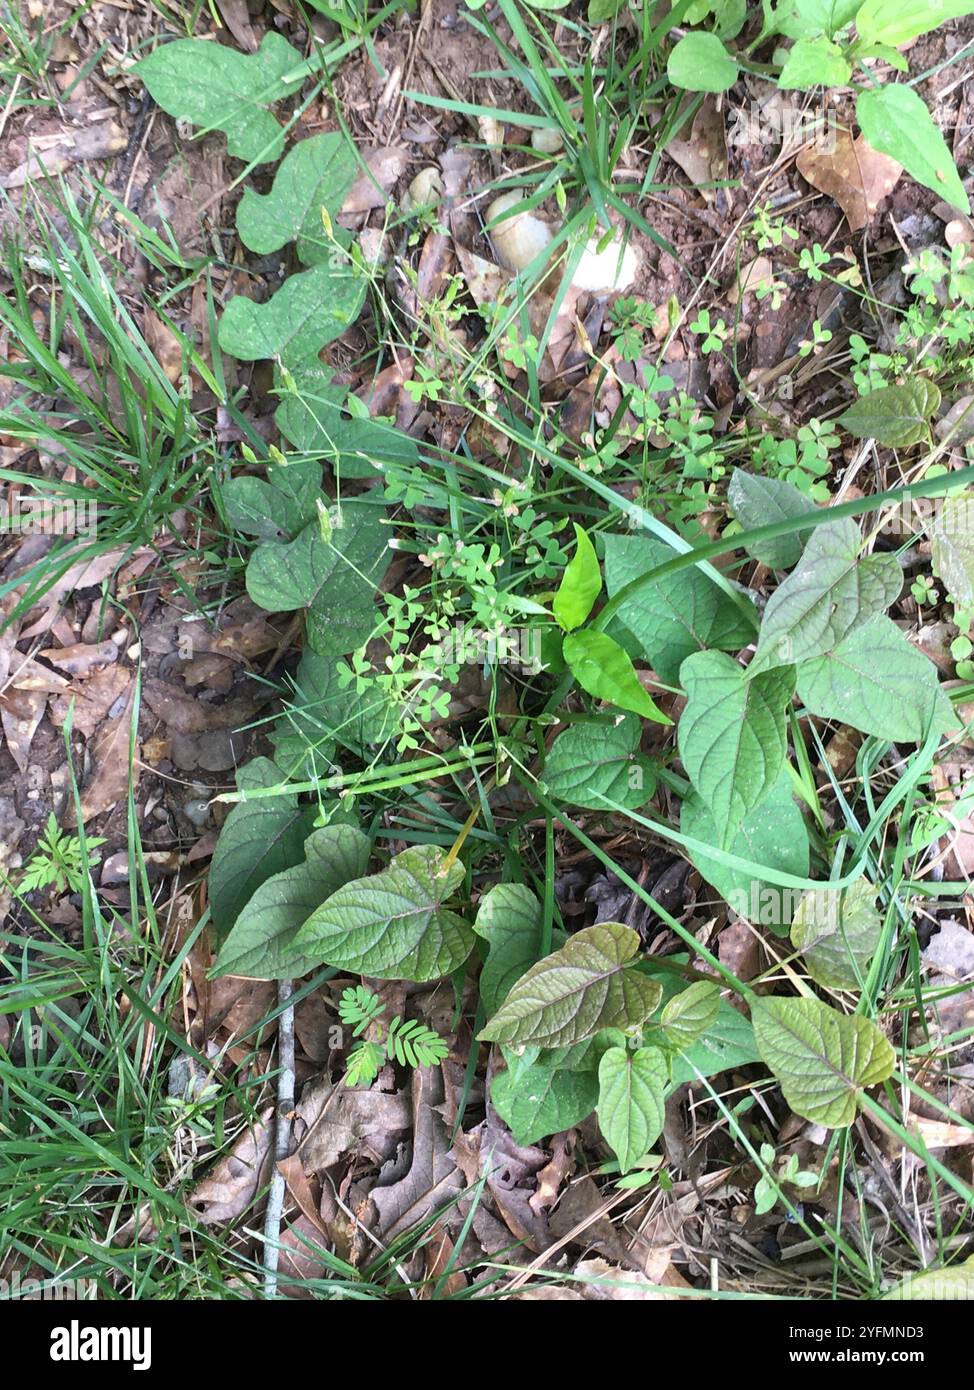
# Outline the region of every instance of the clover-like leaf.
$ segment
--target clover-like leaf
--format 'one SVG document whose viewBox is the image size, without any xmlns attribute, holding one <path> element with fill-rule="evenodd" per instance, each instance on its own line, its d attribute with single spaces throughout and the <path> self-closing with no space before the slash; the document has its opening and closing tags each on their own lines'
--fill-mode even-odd
<svg viewBox="0 0 974 1390">
<path fill-rule="evenodd" d="M 736 519 L 745 530 L 760 527 L 802 515 L 812 510 L 808 499 L 794 486 L 780 479 L 752 475 L 735 468 L 728 489 L 728 498 Z M 799 560 L 810 531 L 803 531 L 745 545 L 745 549 L 752 558 L 775 569 L 791 569 Z"/>
<path fill-rule="evenodd" d="M 598 1078 L 594 1070 L 553 1069 L 542 1062 L 538 1062 L 516 1073 L 506 1071 L 495 1077 L 491 1084 L 491 1102 L 503 1121 L 511 1130 L 518 1145 L 531 1145 L 546 1136 L 559 1133 L 581 1123 L 595 1110 L 599 1092 Z"/>
<path fill-rule="evenodd" d="M 565 945 L 529 969 L 515 984 L 500 1009 L 479 1034 L 480 1039 L 516 1045 L 531 1043 L 544 1047 L 568 1046 L 594 1036 L 601 1028 L 630 1028 L 642 1022 L 655 1008 L 662 994 L 659 984 L 631 968 L 641 947 L 637 932 L 619 923 L 609 922 L 583 929 L 569 938 Z"/>
<path fill-rule="evenodd" d="M 488 1016 L 494 1013 L 515 983 L 540 958 L 543 930 L 543 909 L 536 896 L 524 884 L 497 884 L 481 898 L 474 924 L 474 931 L 489 943 L 489 953 L 480 975 L 480 995 Z M 559 947 L 566 937 L 561 930 L 555 928 L 551 943 Z"/>
<path fill-rule="evenodd" d="M 931 730 L 944 732 L 955 724 L 951 703 L 939 686 L 935 664 L 908 641 L 907 637 L 888 616 L 878 615 L 847 634 L 831 651 L 798 665 L 797 692 L 807 711 L 821 718 L 839 720 L 876 737 L 913 742 L 921 742 Z"/>
<path fill-rule="evenodd" d="M 676 683 L 683 659 L 697 651 L 712 648 L 737 651 L 753 639 L 754 628 L 730 598 L 700 569 L 693 566 L 643 586 L 622 604 L 615 618 L 630 633 L 663 681 Z M 674 552 L 662 542 L 641 536 L 611 535 L 605 536 L 605 581 L 610 598 L 636 578 L 674 557 Z"/>
<path fill-rule="evenodd" d="M 332 250 L 335 243 L 324 234 L 321 209 L 336 215 L 359 172 L 359 162 L 353 146 L 341 131 L 313 136 L 299 142 L 289 151 L 277 169 L 271 190 L 264 196 L 247 187 L 237 210 L 236 222 L 239 235 L 245 246 L 258 255 L 267 255 L 300 238 L 300 255 L 305 264 L 317 263 Z"/>
<path fill-rule="evenodd" d="M 457 890 L 466 872 L 458 860 L 447 867 L 445 852 L 433 845 L 417 845 L 398 854 L 385 871 L 352 881 L 336 891 L 308 918 L 295 937 L 295 949 L 307 958 L 376 978 L 430 981 L 454 972 L 469 957 L 475 934 L 459 915 L 442 906 Z"/>
<path fill-rule="evenodd" d="M 564 631 L 571 632 L 586 620 L 602 588 L 601 572 L 594 546 L 583 528 L 574 522 L 576 541 L 576 551 L 566 568 L 552 603 L 552 612 Z"/>
<path fill-rule="evenodd" d="M 684 1051 L 711 1029 L 717 1018 L 720 1008 L 720 986 L 708 981 L 697 981 L 675 995 L 666 1003 L 661 1014 L 660 1023 L 670 1044 L 679 1051 Z"/>
<path fill-rule="evenodd" d="M 904 384 L 877 388 L 862 396 L 838 418 L 838 423 L 858 438 L 873 438 L 885 446 L 904 448 L 920 441 L 929 435 L 929 421 L 939 407 L 941 394 L 937 386 L 924 378 L 918 377 Z"/>
<path fill-rule="evenodd" d="M 876 905 L 876 888 L 862 877 L 843 891 L 826 885 L 806 892 L 800 900 L 791 929 L 791 940 L 796 950 L 802 953 L 808 973 L 820 984 L 831 989 L 858 989 L 879 942 L 883 921 Z"/>
<path fill-rule="evenodd" d="M 599 810 L 607 809 L 603 796 L 630 808 L 642 807 L 652 795 L 657 781 L 652 763 L 638 751 L 642 728 L 636 715 L 625 714 L 610 722 L 589 722 L 574 724 L 557 737 L 546 757 L 543 776 L 549 794 L 556 799 L 572 805 Z"/>
<path fill-rule="evenodd" d="M 281 36 L 272 31 L 265 34 L 257 53 L 247 55 L 219 43 L 195 39 L 183 39 L 164 44 L 136 64 L 134 69 L 157 104 L 170 115 L 207 130 L 220 129 L 226 132 L 228 153 L 253 164 L 279 159 L 283 149 L 283 130 L 269 109 L 276 101 L 295 92 L 301 77 L 302 56 Z"/>
<path fill-rule="evenodd" d="M 757 1045 L 762 1058 L 781 1085 L 784 1098 L 795 1114 L 828 1128 L 848 1127 L 855 1118 L 861 1090 L 886 1080 L 893 1073 L 895 1058 L 891 1045 L 875 1023 L 860 1015 L 844 1015 L 818 999 L 770 999 L 755 999 L 750 1007 Z"/>
<path fill-rule="evenodd" d="M 764 799 L 778 778 L 786 755 L 786 710 L 796 687 L 794 667 L 780 666 L 749 680 L 739 664 L 723 652 L 701 652 L 687 658 L 681 668 L 681 680 L 689 697 L 677 731 L 680 755 L 690 780 L 710 810 L 718 830 L 718 845 L 724 849 L 748 813 Z"/>
<path fill-rule="evenodd" d="M 665 1115 L 664 1095 L 668 1079 L 666 1056 L 659 1048 L 642 1048 L 634 1052 L 617 1047 L 608 1049 L 602 1056 L 599 1066 L 599 1090 L 597 1112 L 601 1133 L 616 1155 L 623 1173 L 638 1163 L 662 1132 Z"/>
<path fill-rule="evenodd" d="M 563 657 L 582 688 L 595 697 L 659 723 L 668 724 L 672 722 L 656 705 L 639 680 L 629 656 L 615 640 L 604 633 L 589 628 L 566 634 L 563 645 Z"/>
<path fill-rule="evenodd" d="M 287 278 L 281 288 L 265 303 L 261 304 L 243 295 L 237 295 L 229 301 L 219 324 L 218 338 L 221 349 L 240 360 L 275 359 L 287 368 L 316 356 L 320 349 L 340 335 L 357 316 L 363 302 L 366 281 L 350 262 L 335 266 L 325 262 Z"/>
<path fill-rule="evenodd" d="M 287 979 L 305 974 L 318 963 L 317 957 L 305 957 L 293 947 L 294 936 L 308 918 L 335 890 L 366 872 L 371 846 L 368 837 L 351 825 L 335 824 L 314 831 L 304 844 L 305 862 L 276 874 L 262 883 L 238 917 L 220 951 L 212 973 L 216 975 L 236 975 L 264 979 Z"/>
<path fill-rule="evenodd" d="M 889 607 L 899 595 L 904 578 L 895 556 L 882 554 L 859 557 L 861 542 L 859 530 L 851 517 L 818 525 L 807 543 L 801 561 L 770 598 L 762 622 L 758 646 L 747 673 L 752 677 L 769 668 L 808 660 L 832 650 L 849 633 Z"/>
</svg>

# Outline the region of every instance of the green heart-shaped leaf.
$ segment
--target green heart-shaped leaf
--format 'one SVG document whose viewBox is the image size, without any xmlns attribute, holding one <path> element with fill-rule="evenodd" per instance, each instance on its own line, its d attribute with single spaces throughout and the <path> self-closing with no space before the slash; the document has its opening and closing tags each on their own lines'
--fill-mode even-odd
<svg viewBox="0 0 974 1390">
<path fill-rule="evenodd" d="M 838 418 L 838 422 L 857 438 L 873 438 L 887 447 L 905 448 L 920 441 L 929 435 L 928 422 L 940 405 L 941 393 L 936 385 L 922 378 L 917 378 L 905 384 L 878 388 L 861 397 Z"/>
<path fill-rule="evenodd" d="M 545 760 L 543 777 L 549 794 L 554 798 L 572 805 L 605 811 L 606 806 L 603 796 L 630 808 L 642 807 L 652 795 L 657 781 L 652 763 L 638 752 L 642 726 L 635 715 L 625 713 L 614 722 L 580 723 L 572 725 L 555 740 Z"/>
<path fill-rule="evenodd" d="M 289 277 L 268 302 L 260 304 L 240 294 L 230 300 L 220 321 L 218 332 L 219 345 L 224 351 L 241 360 L 273 359 L 289 367 L 316 356 L 321 349 L 340 335 L 357 316 L 364 298 L 366 281 L 349 262 L 334 267 L 328 262 Z"/>
<path fill-rule="evenodd" d="M 332 215 L 338 212 L 359 171 L 359 163 L 353 146 L 344 134 L 336 132 L 318 135 L 302 140 L 291 149 L 277 169 L 271 190 L 264 196 L 247 187 L 237 209 L 236 222 L 238 232 L 245 246 L 258 255 L 269 255 L 300 237 L 303 244 L 301 258 L 307 264 L 318 263 L 335 245 L 325 236 L 322 220 L 322 208 Z"/>
<path fill-rule="evenodd" d="M 659 1048 L 642 1048 L 632 1053 L 622 1048 L 610 1048 L 603 1054 L 599 1066 L 599 1091 L 597 1112 L 602 1135 L 618 1157 L 622 1172 L 627 1172 L 643 1157 L 662 1131 L 665 1117 L 664 1093 L 669 1079 L 665 1054 Z"/>
<path fill-rule="evenodd" d="M 875 887 L 863 877 L 843 891 L 826 886 L 807 891 L 800 900 L 791 929 L 791 940 L 796 950 L 803 954 L 807 970 L 814 980 L 829 989 L 858 989 L 878 945 L 882 928 L 882 918 L 877 908 Z"/>
<path fill-rule="evenodd" d="M 717 1019 L 720 1008 L 720 986 L 706 981 L 697 981 L 671 998 L 664 1007 L 660 1019 L 660 1023 L 671 1046 L 680 1051 L 684 1051 L 710 1030 Z"/>
<path fill-rule="evenodd" d="M 511 1130 L 518 1145 L 529 1145 L 546 1136 L 559 1133 L 581 1123 L 594 1111 L 598 1097 L 599 1087 L 595 1071 L 552 1069 L 541 1062 L 514 1073 L 507 1071 L 495 1077 L 491 1084 L 491 1101 L 498 1114 Z"/>
<path fill-rule="evenodd" d="M 783 480 L 751 475 L 736 468 L 732 474 L 728 490 L 728 498 L 736 519 L 745 530 L 767 525 L 808 513 L 813 507 L 799 490 Z M 774 569 L 790 569 L 799 561 L 810 530 L 744 546 L 750 556 Z"/>
<path fill-rule="evenodd" d="M 540 958 L 543 930 L 543 909 L 537 898 L 526 886 L 519 884 L 498 884 L 481 897 L 474 923 L 474 931 L 489 943 L 489 953 L 480 975 L 480 995 L 488 1017 L 494 1013 L 515 983 Z M 565 939 L 563 931 L 554 929 L 552 945 L 560 946 Z"/>
</svg>

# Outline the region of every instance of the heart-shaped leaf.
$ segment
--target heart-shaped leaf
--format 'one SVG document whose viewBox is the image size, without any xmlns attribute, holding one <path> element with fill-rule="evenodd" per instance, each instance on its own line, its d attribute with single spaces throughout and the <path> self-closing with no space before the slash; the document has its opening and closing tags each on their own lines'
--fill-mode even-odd
<svg viewBox="0 0 974 1390">
<path fill-rule="evenodd" d="M 879 615 L 850 632 L 827 654 L 801 663 L 798 668 L 797 693 L 808 711 L 818 717 L 839 720 L 882 739 L 921 742 L 933 728 L 943 733 L 957 722 L 949 700 L 940 688 L 935 665 L 909 642 L 903 632 L 886 615 Z"/>
<path fill-rule="evenodd" d="M 316 516 L 317 501 L 321 496 L 321 465 L 312 461 L 296 459 L 293 463 L 268 465 L 266 479 L 248 475 L 231 478 L 223 485 L 222 496 L 228 520 L 235 530 L 262 540 L 280 542 L 292 538 Z"/>
<path fill-rule="evenodd" d="M 238 233 L 245 246 L 258 255 L 269 255 L 300 237 L 303 244 L 300 253 L 305 264 L 317 264 L 335 245 L 324 234 L 321 209 L 336 215 L 359 172 L 359 162 L 353 146 L 342 132 L 316 135 L 301 141 L 290 150 L 277 169 L 270 192 L 264 195 L 246 187 L 237 210 L 236 221 Z"/>
<path fill-rule="evenodd" d="M 268 31 L 256 53 L 247 55 L 218 43 L 194 39 L 177 40 L 162 45 L 134 66 L 155 102 L 170 115 L 207 130 L 220 129 L 227 133 L 228 153 L 253 164 L 279 159 L 283 149 L 283 129 L 269 111 L 274 102 L 295 92 L 301 79 L 302 57 L 281 35 Z"/>
<path fill-rule="evenodd" d="M 697 981 L 675 995 L 667 1002 L 661 1014 L 660 1023 L 671 1046 L 676 1050 L 684 1051 L 712 1028 L 720 1011 L 720 988 L 717 984 L 706 981 Z"/>
<path fill-rule="evenodd" d="M 642 807 L 652 795 L 657 781 L 651 762 L 637 751 L 641 736 L 640 722 L 635 715 L 625 714 L 613 722 L 575 723 L 558 736 L 546 758 L 543 776 L 549 795 L 568 804 L 599 810 L 607 809 L 603 796 L 630 808 Z"/>
<path fill-rule="evenodd" d="M 282 380 L 277 384 L 282 398 L 274 419 L 283 436 L 301 453 L 318 455 L 331 467 L 337 478 L 374 478 L 385 464 L 412 465 L 419 459 L 415 440 L 390 424 L 345 412 L 345 404 L 349 397 L 348 388 L 333 383 L 334 370 L 313 359 L 292 367 L 286 385 Z"/>
<path fill-rule="evenodd" d="M 568 1046 L 594 1036 L 600 1029 L 636 1027 L 654 1010 L 662 994 L 659 984 L 631 968 L 641 946 L 637 932 L 618 923 L 603 923 L 575 933 L 563 947 L 529 969 L 512 988 L 503 1005 L 479 1035 L 480 1039 L 516 1045 L 531 1043 L 544 1047 Z"/>
<path fill-rule="evenodd" d="M 906 384 L 878 388 L 861 397 L 839 417 L 838 422 L 857 438 L 872 438 L 889 447 L 908 447 L 929 435 L 929 421 L 940 405 L 941 394 L 937 386 L 923 378 L 916 378 Z"/>
<path fill-rule="evenodd" d="M 738 65 L 715 34 L 695 30 L 679 40 L 671 51 L 667 64 L 667 75 L 673 85 L 684 90 L 719 93 L 733 86 L 738 76 Z"/>
<path fill-rule="evenodd" d="M 809 660 L 834 649 L 848 633 L 884 611 L 895 601 L 902 587 L 902 570 L 893 555 L 859 555 L 861 540 L 858 528 L 850 517 L 818 526 L 807 543 L 801 561 L 770 598 L 762 622 L 759 642 L 748 672 L 751 677 L 768 668 Z"/>
<path fill-rule="evenodd" d="M 618 1157 L 622 1172 L 627 1172 L 643 1157 L 662 1131 L 665 1115 L 664 1095 L 668 1079 L 666 1056 L 659 1048 L 642 1048 L 632 1053 L 622 1048 L 610 1048 L 603 1055 L 599 1065 L 599 1090 L 597 1112 L 602 1135 Z"/>
<path fill-rule="evenodd" d="M 751 475 L 735 468 L 728 489 L 728 498 L 736 519 L 745 530 L 767 525 L 802 515 L 811 510 L 811 504 L 799 490 L 783 480 Z M 745 546 L 749 556 L 774 569 L 789 569 L 799 561 L 810 532 L 804 531 Z"/>
<path fill-rule="evenodd" d="M 576 552 L 566 568 L 552 604 L 552 612 L 564 631 L 571 632 L 585 621 L 601 591 L 602 581 L 600 568 L 596 552 L 585 530 L 575 522 Z"/>
<path fill-rule="evenodd" d="M 791 929 L 791 940 L 796 950 L 802 952 L 809 975 L 820 984 L 831 989 L 858 989 L 879 942 L 883 920 L 876 906 L 876 888 L 863 877 L 843 891 L 826 886 L 807 891 L 800 900 Z"/>
<path fill-rule="evenodd" d="M 559 1133 L 581 1123 L 595 1110 L 599 1092 L 598 1078 L 594 1070 L 553 1069 L 539 1062 L 514 1074 L 508 1070 L 495 1077 L 491 1084 L 491 1101 L 498 1114 L 511 1130 L 518 1145 L 531 1145 L 546 1136 Z"/>
<path fill-rule="evenodd" d="M 718 845 L 724 849 L 751 810 L 765 798 L 779 776 L 786 754 L 786 709 L 795 689 L 794 667 L 780 666 L 748 681 L 744 670 L 726 653 L 711 651 L 689 656 L 681 668 L 681 680 L 689 697 L 677 731 L 680 755 L 690 780 L 711 812 L 718 830 Z"/>
<path fill-rule="evenodd" d="M 784 66 L 778 80 L 778 86 L 785 90 L 805 90 L 817 86 L 835 87 L 845 85 L 851 75 L 851 66 L 838 45 L 823 37 L 813 39 L 799 39 L 789 52 Z"/>
<path fill-rule="evenodd" d="M 916 180 L 965 213 L 971 213 L 970 202 L 944 137 L 924 101 L 912 87 L 901 83 L 887 83 L 883 86 L 860 90 L 856 102 L 856 113 L 862 133 L 872 148 L 897 160 Z"/>
<path fill-rule="evenodd" d="M 296 950 L 323 963 L 377 978 L 429 981 L 453 972 L 468 958 L 474 942 L 473 930 L 455 913 L 443 907 L 462 882 L 466 871 L 458 860 L 446 868 L 444 852 L 434 845 L 419 845 L 398 854 L 384 872 L 352 881 L 331 895 L 308 919 L 295 938 Z"/>
<path fill-rule="evenodd" d="M 537 898 L 526 886 L 519 884 L 498 884 L 482 896 L 474 923 L 474 931 L 489 943 L 489 953 L 480 975 L 480 995 L 489 1018 L 496 1011 L 515 983 L 540 958 L 543 930 L 543 910 Z M 553 933 L 553 945 L 560 946 L 564 940 L 564 933 L 557 929 Z"/>
<path fill-rule="evenodd" d="M 287 368 L 316 356 L 320 349 L 338 337 L 357 316 L 363 302 L 366 281 L 349 262 L 334 267 L 327 261 L 289 277 L 268 302 L 260 304 L 240 294 L 229 301 L 219 324 L 218 339 L 222 350 L 241 360 L 274 359 Z"/>
<path fill-rule="evenodd" d="M 974 492 L 966 491 L 941 499 L 929 528 L 932 561 L 934 573 L 941 578 L 955 602 L 966 608 L 974 606 Z"/>
<path fill-rule="evenodd" d="M 755 1036 L 763 1060 L 781 1084 L 783 1095 L 794 1113 L 829 1128 L 847 1127 L 854 1121 L 861 1089 L 884 1082 L 894 1071 L 895 1057 L 889 1042 L 872 1021 L 860 1015 L 844 1015 L 817 999 L 771 999 L 755 999 L 750 1007 Z"/>
<path fill-rule="evenodd" d="M 338 824 L 315 830 L 304 844 L 305 862 L 281 872 L 264 881 L 244 908 L 221 949 L 212 973 L 216 975 L 236 975 L 264 979 L 283 979 L 299 977 L 315 967 L 318 959 L 303 956 L 293 945 L 295 935 L 314 910 L 340 887 L 365 873 L 371 848 L 369 838 L 353 826 Z"/>
<path fill-rule="evenodd" d="M 582 688 L 597 698 L 656 722 L 668 724 L 672 722 L 656 705 L 640 682 L 629 656 L 615 640 L 600 631 L 585 629 L 565 635 L 563 646 L 564 659 Z"/>
</svg>

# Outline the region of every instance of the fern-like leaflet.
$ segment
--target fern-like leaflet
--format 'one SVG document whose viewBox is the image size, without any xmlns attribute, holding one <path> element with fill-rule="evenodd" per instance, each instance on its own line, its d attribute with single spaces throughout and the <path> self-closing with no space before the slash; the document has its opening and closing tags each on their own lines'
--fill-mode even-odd
<svg viewBox="0 0 974 1390">
<path fill-rule="evenodd" d="M 385 1043 L 386 1055 L 394 1057 L 400 1064 L 412 1067 L 433 1065 L 444 1059 L 449 1054 L 449 1044 L 434 1031 L 424 1026 L 417 1020 L 403 1022 L 398 1016 L 391 1021 Z"/>
<path fill-rule="evenodd" d="M 385 1038 L 359 1041 L 348 1053 L 345 1079 L 347 1086 L 371 1085 L 386 1061 L 397 1061 L 400 1065 L 411 1067 L 435 1065 L 449 1055 L 449 1044 L 433 1030 L 416 1020 L 405 1021 L 398 1015 L 390 1023 Z M 377 1025 L 383 1006 L 378 996 L 359 984 L 345 989 L 339 1002 L 339 1016 L 345 1025 L 354 1025 L 353 1037 L 358 1037 L 371 1025 Z"/>
</svg>

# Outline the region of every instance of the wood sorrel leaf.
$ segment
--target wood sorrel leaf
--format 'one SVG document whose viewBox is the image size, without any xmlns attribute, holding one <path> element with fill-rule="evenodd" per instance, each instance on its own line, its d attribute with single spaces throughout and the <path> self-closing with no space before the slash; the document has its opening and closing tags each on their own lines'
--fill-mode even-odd
<svg viewBox="0 0 974 1390">
<path fill-rule="evenodd" d="M 749 680 L 743 668 L 727 654 L 711 650 L 688 657 L 681 667 L 681 681 L 689 697 L 678 727 L 679 752 L 687 774 L 715 820 L 719 848 L 725 848 L 746 816 L 769 794 L 783 766 L 786 752 L 786 710 L 795 689 L 795 671 L 793 666 L 780 666 Z"/>
<path fill-rule="evenodd" d="M 683 1052 L 710 1030 L 717 1018 L 720 1008 L 720 985 L 706 981 L 697 981 L 675 995 L 666 1003 L 660 1018 L 660 1023 L 672 1048 Z"/>
<path fill-rule="evenodd" d="M 641 947 L 637 932 L 619 923 L 604 923 L 581 930 L 569 938 L 566 945 L 532 967 L 516 982 L 502 1006 L 479 1035 L 479 1039 L 517 1045 L 533 1043 L 543 1047 L 567 1046 L 594 1036 L 601 1028 L 631 1028 L 642 1022 L 657 1005 L 662 994 L 659 984 L 631 968 Z"/>
<path fill-rule="evenodd" d="M 764 1061 L 780 1083 L 784 1098 L 795 1114 L 829 1128 L 848 1127 L 855 1118 L 860 1090 L 886 1080 L 893 1072 L 896 1058 L 888 1041 L 873 1021 L 859 1015 L 844 1015 L 817 999 L 771 999 L 755 999 L 750 1007 L 757 1045 Z"/>
<path fill-rule="evenodd" d="M 602 587 L 601 571 L 595 550 L 585 530 L 575 522 L 576 552 L 567 566 L 552 604 L 552 612 L 564 631 L 570 632 L 581 625 L 589 615 Z"/>
<path fill-rule="evenodd" d="M 350 263 L 335 267 L 324 263 L 289 277 L 268 302 L 260 304 L 240 294 L 230 300 L 220 321 L 218 332 L 219 345 L 224 351 L 241 360 L 274 359 L 288 368 L 316 356 L 320 349 L 339 336 L 356 317 L 363 303 L 366 281 Z"/>
<path fill-rule="evenodd" d="M 299 238 L 317 250 L 314 264 L 332 247 L 323 230 L 322 209 L 336 215 L 359 172 L 359 163 L 353 145 L 340 131 L 313 136 L 300 141 L 287 154 L 277 169 L 270 192 L 263 195 L 248 187 L 244 192 L 236 214 L 237 230 L 245 246 L 258 255 L 268 255 Z"/>
<path fill-rule="evenodd" d="M 565 635 L 563 646 L 564 658 L 581 687 L 595 697 L 659 723 L 668 724 L 672 722 L 656 705 L 640 682 L 630 658 L 614 639 L 599 631 L 585 629 Z"/>
<path fill-rule="evenodd" d="M 873 438 L 887 447 L 908 447 L 926 437 L 929 432 L 928 422 L 940 404 L 941 394 L 937 385 L 922 378 L 917 378 L 905 384 L 878 388 L 861 397 L 838 418 L 838 422 L 857 438 Z"/>
<path fill-rule="evenodd" d="M 903 632 L 886 615 L 879 615 L 848 633 L 829 653 L 798 664 L 797 694 L 807 710 L 818 717 L 839 720 L 876 737 L 920 743 L 931 730 L 945 731 L 957 723 L 949 700 L 939 686 L 935 664 L 911 644 Z"/>
<path fill-rule="evenodd" d="M 796 488 L 783 480 L 752 475 L 735 468 L 732 474 L 728 490 L 728 498 L 736 519 L 745 530 L 792 518 L 809 512 L 812 508 L 807 498 Z M 799 561 L 810 531 L 804 531 L 745 546 L 747 553 L 756 560 L 774 569 L 790 569 Z"/>
<path fill-rule="evenodd" d="M 496 1011 L 514 984 L 540 957 L 543 932 L 543 909 L 537 898 L 526 886 L 519 884 L 498 884 L 487 892 L 480 901 L 473 930 L 489 943 L 489 953 L 480 975 L 480 993 L 488 1018 Z M 551 942 L 559 947 L 565 939 L 563 931 L 554 929 Z"/>
<path fill-rule="evenodd" d="M 459 915 L 443 907 L 462 882 L 466 871 L 458 860 L 445 869 L 446 854 L 434 845 L 419 845 L 399 853 L 385 871 L 352 881 L 332 894 L 308 919 L 295 935 L 295 949 L 307 958 L 376 978 L 421 981 L 436 980 L 460 967 L 469 956 L 475 938 L 472 930 Z"/>
<path fill-rule="evenodd" d="M 970 202 L 949 149 L 940 130 L 923 100 L 912 87 L 899 83 L 888 83 L 880 87 L 860 90 L 856 102 L 856 113 L 862 133 L 872 148 L 895 159 L 918 181 L 965 213 L 971 213 Z"/>
<path fill-rule="evenodd" d="M 860 531 L 851 517 L 817 526 L 806 546 L 801 561 L 770 598 L 762 622 L 758 646 L 748 670 L 749 677 L 773 667 L 805 661 L 831 651 L 849 633 L 889 607 L 902 589 L 902 572 L 896 558 L 890 555 L 869 555 L 858 558 L 861 545 Z"/>
<path fill-rule="evenodd" d="M 665 1115 L 664 1095 L 668 1079 L 666 1055 L 659 1048 L 642 1048 L 632 1053 L 618 1046 L 604 1052 L 599 1065 L 599 1090 L 597 1112 L 602 1135 L 616 1154 L 623 1172 L 628 1171 L 643 1157 L 662 1131 Z"/>
<path fill-rule="evenodd" d="M 305 862 L 276 874 L 262 883 L 238 917 L 220 951 L 212 972 L 216 975 L 236 975 L 264 979 L 285 979 L 301 976 L 318 965 L 317 957 L 307 957 L 293 947 L 294 936 L 312 912 L 337 889 L 366 872 L 371 846 L 369 838 L 353 826 L 338 824 L 315 830 L 304 844 Z"/>
<path fill-rule="evenodd" d="M 877 908 L 875 887 L 862 877 L 843 891 L 826 885 L 806 892 L 800 900 L 791 929 L 791 940 L 796 950 L 803 954 L 807 971 L 816 982 L 830 989 L 858 989 L 878 945 L 882 927 L 882 918 Z"/>
<path fill-rule="evenodd" d="M 617 621 L 632 635 L 662 680 L 675 684 L 683 660 L 696 651 L 711 648 L 737 650 L 752 640 L 754 630 L 735 604 L 699 568 L 689 568 L 642 587 L 618 609 Z M 662 542 L 641 536 L 609 535 L 605 537 L 605 573 L 607 593 L 611 597 L 640 575 L 674 557 L 672 550 Z"/>
<path fill-rule="evenodd" d="M 611 723 L 605 721 L 573 724 L 557 737 L 545 760 L 543 778 L 549 794 L 554 798 L 572 805 L 603 811 L 607 809 L 603 796 L 632 809 L 644 805 L 655 791 L 656 779 L 652 763 L 638 752 L 642 728 L 636 715 L 624 714 Z"/>
<path fill-rule="evenodd" d="M 295 92 L 302 75 L 290 76 L 302 66 L 302 56 L 279 34 L 267 32 L 256 54 L 245 55 L 218 43 L 188 38 L 163 44 L 135 65 L 135 70 L 158 105 L 170 115 L 207 130 L 220 129 L 226 132 L 228 153 L 253 164 L 279 159 L 283 149 L 283 129 L 269 111 L 274 102 Z"/>
</svg>

